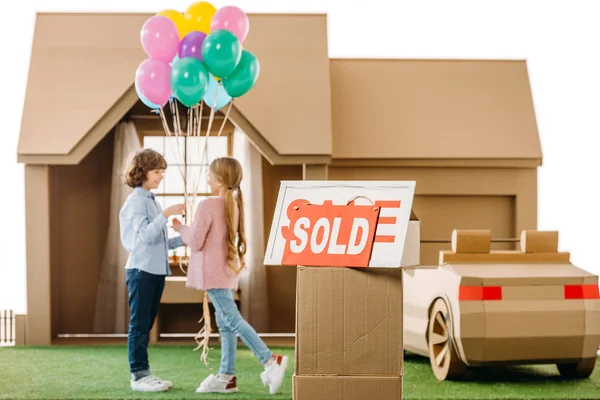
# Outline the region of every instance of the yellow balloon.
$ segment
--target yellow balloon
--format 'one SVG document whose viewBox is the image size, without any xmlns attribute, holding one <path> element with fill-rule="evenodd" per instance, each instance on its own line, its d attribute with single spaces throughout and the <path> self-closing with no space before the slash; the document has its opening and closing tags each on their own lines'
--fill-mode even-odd
<svg viewBox="0 0 600 400">
<path fill-rule="evenodd" d="M 185 35 L 191 31 L 189 21 L 185 18 L 183 14 L 177 11 L 171 9 L 167 9 L 157 14 L 157 15 L 166 17 L 172 20 L 176 26 L 181 40 Z"/>
<path fill-rule="evenodd" d="M 196 31 L 200 31 L 209 34 L 210 32 L 210 24 L 213 16 L 217 10 L 210 2 L 200 1 L 195 3 L 188 7 L 186 11 L 185 16 L 189 24 L 190 30 Z"/>
</svg>

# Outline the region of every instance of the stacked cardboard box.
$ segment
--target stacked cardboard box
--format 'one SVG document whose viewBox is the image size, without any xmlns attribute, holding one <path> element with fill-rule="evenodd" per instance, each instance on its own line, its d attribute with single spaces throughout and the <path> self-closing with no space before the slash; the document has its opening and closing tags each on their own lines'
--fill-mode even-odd
<svg viewBox="0 0 600 400">
<path fill-rule="evenodd" d="M 402 398 L 403 356 L 403 310 L 402 267 L 419 265 L 420 261 L 420 223 L 416 215 L 411 212 L 415 186 L 415 181 L 282 181 L 265 256 L 265 265 L 305 265 L 297 267 L 296 333 L 296 367 L 293 382 L 294 400 L 396 400 Z"/>
<path fill-rule="evenodd" d="M 402 320 L 402 269 L 367 268 L 363 269 L 315 267 L 298 267 L 297 292 L 296 370 L 293 386 L 295 400 L 314 400 L 318 399 L 341 400 L 377 399 L 381 400 L 402 399 L 403 353 Z"/>
</svg>

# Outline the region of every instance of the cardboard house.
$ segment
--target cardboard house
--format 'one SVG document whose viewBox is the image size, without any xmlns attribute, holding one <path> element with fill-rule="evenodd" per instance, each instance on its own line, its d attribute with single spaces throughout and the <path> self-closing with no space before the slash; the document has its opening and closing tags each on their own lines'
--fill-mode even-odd
<svg viewBox="0 0 600 400">
<path fill-rule="evenodd" d="M 234 102 L 224 134 L 229 135 L 234 129 L 243 132 L 262 157 L 262 196 L 257 197 L 264 211 L 264 238 L 266 242 L 281 180 L 413 180 L 417 182 L 413 208 L 421 223 L 421 264 L 436 264 L 440 249 L 449 249 L 451 229 L 490 229 L 493 238 L 513 238 L 524 229 L 537 228 L 537 167 L 541 165 L 541 151 L 527 70 L 526 61 L 459 60 L 330 59 L 327 50 L 327 15 L 250 14 L 251 31 L 244 45 L 259 57 L 262 72 L 254 89 Z M 43 13 L 37 15 L 18 151 L 18 161 L 25 165 L 27 269 L 27 344 L 47 345 L 61 333 L 91 333 L 102 254 L 109 230 L 110 172 L 115 126 L 126 117 L 132 120 L 139 132 L 161 133 L 162 125 L 139 101 L 133 86 L 134 72 L 145 56 L 139 41 L 139 30 L 150 14 L 86 13 Z M 267 331 L 279 333 L 294 332 L 296 268 L 266 268 L 269 321 Z M 178 320 L 168 321 L 176 331 Z"/>
</svg>

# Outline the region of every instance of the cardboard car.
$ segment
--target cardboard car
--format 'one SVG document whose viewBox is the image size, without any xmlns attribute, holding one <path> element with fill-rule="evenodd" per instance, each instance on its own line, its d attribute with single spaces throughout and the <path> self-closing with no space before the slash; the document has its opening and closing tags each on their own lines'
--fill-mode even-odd
<svg viewBox="0 0 600 400">
<path fill-rule="evenodd" d="M 490 251 L 490 231 L 460 231 L 454 230 L 452 237 L 452 251 L 441 251 L 439 266 L 404 268 L 404 349 L 428 357 L 434 374 L 438 380 L 458 378 L 471 366 L 535 364 L 556 364 L 561 375 L 570 378 L 587 378 L 593 372 L 600 343 L 600 303 L 598 287 L 598 277 L 571 264 L 569 253 L 558 252 L 558 232 L 523 231 L 520 240 L 520 251 Z"/>
</svg>

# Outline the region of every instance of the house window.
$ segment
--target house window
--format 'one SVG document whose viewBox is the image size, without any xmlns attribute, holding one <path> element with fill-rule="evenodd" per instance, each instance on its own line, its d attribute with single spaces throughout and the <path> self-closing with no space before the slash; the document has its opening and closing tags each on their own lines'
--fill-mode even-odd
<svg viewBox="0 0 600 400">
<path fill-rule="evenodd" d="M 184 202 L 187 187 L 188 206 L 183 223 L 190 223 L 190 217 L 195 210 L 198 201 L 209 195 L 208 178 L 208 165 L 216 158 L 231 155 L 232 151 L 231 135 L 205 137 L 205 136 L 184 137 L 143 135 L 143 144 L 144 148 L 151 148 L 160 153 L 164 156 L 168 166 L 161 184 L 155 192 L 157 201 L 164 208 Z M 178 235 L 171 229 L 169 223 L 169 238 Z M 184 255 L 187 250 L 178 248 L 177 255 Z M 195 192 L 196 194 L 195 201 L 191 203 Z M 204 147 L 208 146 L 205 154 Z"/>
</svg>

